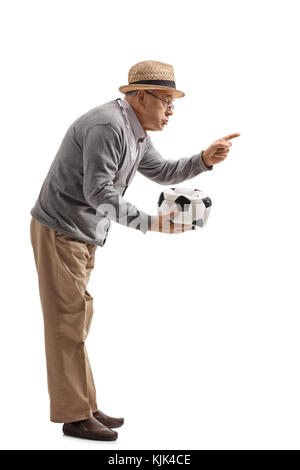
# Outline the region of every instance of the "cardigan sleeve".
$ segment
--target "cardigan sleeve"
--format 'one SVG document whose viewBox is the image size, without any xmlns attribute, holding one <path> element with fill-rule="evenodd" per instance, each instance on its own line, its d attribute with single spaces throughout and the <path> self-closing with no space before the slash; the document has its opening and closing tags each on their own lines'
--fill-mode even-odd
<svg viewBox="0 0 300 470">
<path fill-rule="evenodd" d="M 135 206 L 124 200 L 115 188 L 113 183 L 122 155 L 122 145 L 119 133 L 109 124 L 95 124 L 87 129 L 84 134 L 83 145 L 83 192 L 87 201 L 93 208 L 109 217 L 116 222 L 129 227 L 141 230 L 143 233 L 147 233 L 149 220 L 150 216 Z"/>
<path fill-rule="evenodd" d="M 146 177 L 160 184 L 166 185 L 169 184 L 176 184 L 192 178 L 205 171 L 213 169 L 213 165 L 209 166 L 206 166 L 202 159 L 203 151 L 190 157 L 177 159 L 178 160 L 164 159 L 159 152 L 155 148 L 149 135 L 147 138 L 148 143 L 145 149 L 144 154 L 138 166 L 137 170 Z"/>
</svg>

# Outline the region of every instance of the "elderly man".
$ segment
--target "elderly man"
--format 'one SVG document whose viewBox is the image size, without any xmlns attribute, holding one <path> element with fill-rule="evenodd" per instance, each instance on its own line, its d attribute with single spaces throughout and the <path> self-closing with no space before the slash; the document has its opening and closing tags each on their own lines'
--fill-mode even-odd
<svg viewBox="0 0 300 470">
<path fill-rule="evenodd" d="M 154 147 L 147 131 L 162 131 L 173 113 L 175 99 L 185 95 L 176 89 L 173 66 L 155 61 L 143 61 L 130 68 L 128 76 L 128 84 L 118 89 L 127 96 L 123 99 L 118 98 L 92 109 L 74 121 L 69 127 L 47 174 L 35 204 L 31 211 L 30 234 L 38 276 L 39 290 L 43 314 L 48 388 L 50 400 L 50 421 L 63 424 L 63 432 L 68 435 L 95 440 L 115 440 L 119 434 L 111 428 L 122 426 L 124 419 L 108 416 L 98 409 L 95 386 L 85 344 L 93 316 L 93 298 L 87 290 L 90 273 L 94 266 L 96 248 L 104 246 L 111 220 L 142 232 L 153 231 L 169 234 L 176 234 L 193 229 L 192 225 L 177 224 L 172 222 L 175 211 L 168 214 L 149 215 L 125 200 L 123 196 L 137 171 L 159 184 L 177 184 L 208 170 L 227 157 L 231 144 L 228 140 L 240 134 L 233 134 L 218 140 L 205 150 L 190 157 L 173 160 L 165 160 Z"/>
</svg>

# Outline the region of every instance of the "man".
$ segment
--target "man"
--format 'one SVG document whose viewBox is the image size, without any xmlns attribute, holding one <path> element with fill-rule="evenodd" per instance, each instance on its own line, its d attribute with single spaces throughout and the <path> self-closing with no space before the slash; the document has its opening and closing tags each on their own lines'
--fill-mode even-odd
<svg viewBox="0 0 300 470">
<path fill-rule="evenodd" d="M 85 345 L 93 314 L 93 298 L 86 289 L 94 263 L 97 246 L 104 246 L 112 220 L 145 233 L 149 230 L 169 234 L 176 234 L 193 229 L 192 225 L 177 224 L 171 221 L 176 211 L 167 214 L 149 215 L 125 200 L 123 196 L 137 171 L 156 182 L 164 185 L 180 183 L 212 168 L 227 157 L 231 144 L 228 140 L 240 134 L 232 134 L 216 141 L 207 149 L 190 157 L 176 160 L 164 160 L 154 146 L 147 131 L 159 131 L 163 130 L 174 110 L 175 98 L 183 97 L 184 93 L 176 89 L 173 66 L 155 61 L 142 61 L 129 69 L 128 84 L 118 89 L 127 96 L 122 100 L 118 98 L 92 109 L 74 121 L 67 131 L 42 186 L 37 200 L 31 212 L 30 234 L 38 276 L 40 298 L 43 311 L 48 388 L 50 400 L 50 421 L 63 423 L 63 432 L 68 435 L 97 440 L 115 440 L 118 435 L 112 428 L 123 425 L 124 419 L 110 417 L 98 409 L 94 381 Z"/>
</svg>

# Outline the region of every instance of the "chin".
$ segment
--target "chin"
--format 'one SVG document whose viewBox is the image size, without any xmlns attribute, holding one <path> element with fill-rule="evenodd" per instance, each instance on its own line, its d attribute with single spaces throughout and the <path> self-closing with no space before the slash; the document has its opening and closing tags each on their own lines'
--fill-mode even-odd
<svg viewBox="0 0 300 470">
<path fill-rule="evenodd" d="M 164 125 L 162 124 L 158 124 L 157 127 L 154 127 L 150 129 L 151 128 L 149 128 L 145 130 L 154 131 L 162 131 L 164 129 Z"/>
</svg>

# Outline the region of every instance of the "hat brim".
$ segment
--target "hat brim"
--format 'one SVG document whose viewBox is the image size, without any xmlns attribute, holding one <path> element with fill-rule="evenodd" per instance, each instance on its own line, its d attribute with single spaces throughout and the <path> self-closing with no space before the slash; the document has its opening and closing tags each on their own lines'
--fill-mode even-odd
<svg viewBox="0 0 300 470">
<path fill-rule="evenodd" d="M 126 85 L 119 87 L 119 91 L 124 94 L 128 91 L 139 90 L 150 90 L 148 89 L 166 90 L 171 91 L 173 95 L 174 94 L 175 98 L 180 98 L 185 96 L 185 93 L 176 89 L 170 87 L 154 85 L 144 84 L 133 84 L 129 85 Z"/>
</svg>

